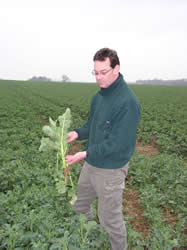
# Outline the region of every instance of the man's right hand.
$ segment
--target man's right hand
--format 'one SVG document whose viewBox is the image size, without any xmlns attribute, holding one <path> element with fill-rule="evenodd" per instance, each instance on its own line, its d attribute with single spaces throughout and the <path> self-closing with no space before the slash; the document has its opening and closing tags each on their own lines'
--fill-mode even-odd
<svg viewBox="0 0 187 250">
<path fill-rule="evenodd" d="M 78 137 L 78 133 L 75 131 L 71 131 L 67 134 L 68 136 L 67 142 L 69 143 L 77 139 Z"/>
</svg>

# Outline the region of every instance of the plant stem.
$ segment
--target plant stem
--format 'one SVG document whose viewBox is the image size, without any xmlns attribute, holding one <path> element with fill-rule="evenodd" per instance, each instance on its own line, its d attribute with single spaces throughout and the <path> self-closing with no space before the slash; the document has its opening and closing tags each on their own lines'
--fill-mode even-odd
<svg viewBox="0 0 187 250">
<path fill-rule="evenodd" d="M 62 164 L 62 168 L 66 168 L 67 166 L 66 162 L 65 161 L 65 152 L 66 154 L 63 143 L 64 139 L 64 122 L 66 121 L 63 120 L 62 128 L 61 133 L 61 152 Z"/>
<path fill-rule="evenodd" d="M 72 180 L 71 175 L 69 175 L 71 186 L 72 184 L 72 188 L 74 191 L 74 185 Z"/>
<path fill-rule="evenodd" d="M 58 173 L 58 151 L 57 153 L 57 156 L 56 167 Z"/>
</svg>

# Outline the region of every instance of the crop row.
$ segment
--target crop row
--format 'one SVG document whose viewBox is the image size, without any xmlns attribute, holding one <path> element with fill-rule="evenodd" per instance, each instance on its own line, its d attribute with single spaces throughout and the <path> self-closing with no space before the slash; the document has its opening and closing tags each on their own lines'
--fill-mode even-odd
<svg viewBox="0 0 187 250">
<path fill-rule="evenodd" d="M 48 120 L 49 116 L 55 119 L 64 112 L 67 107 L 71 108 L 73 120 L 72 128 L 79 126 L 85 121 L 89 113 L 89 104 L 92 96 L 98 89 L 97 85 L 81 84 L 38 83 L 12 82 L 2 81 L 0 85 L 0 145 L 0 172 L 0 249 L 98 249 L 109 250 L 107 236 L 103 231 L 99 224 L 86 222 L 84 217 L 79 217 L 74 214 L 66 197 L 58 195 L 55 188 L 54 175 L 55 158 L 53 154 L 39 153 L 40 140 L 42 136 L 42 127 Z M 132 88 L 138 97 L 142 107 L 142 119 L 138 131 L 138 136 L 142 143 L 149 143 L 153 138 L 161 151 L 160 155 L 150 159 L 135 152 L 130 164 L 130 178 L 127 186 L 139 190 L 141 203 L 144 209 L 144 214 L 150 224 L 150 235 L 145 239 L 134 230 L 126 218 L 127 224 L 129 249 L 167 249 L 184 249 L 184 238 L 185 192 L 186 174 L 184 165 L 186 144 L 185 109 L 186 95 L 185 88 L 144 86 L 133 86 Z M 167 224 L 162 215 L 162 206 L 177 214 L 178 221 L 174 228 Z M 72 169 L 75 184 L 77 182 L 81 165 L 76 164 Z"/>
</svg>

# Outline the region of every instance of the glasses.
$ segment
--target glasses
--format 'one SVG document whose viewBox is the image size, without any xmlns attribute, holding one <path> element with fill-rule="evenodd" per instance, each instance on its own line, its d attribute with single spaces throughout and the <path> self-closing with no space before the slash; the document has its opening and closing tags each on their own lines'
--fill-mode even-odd
<svg viewBox="0 0 187 250">
<path fill-rule="evenodd" d="M 100 74 L 100 75 L 104 76 L 109 72 L 114 69 L 112 68 L 110 68 L 110 69 L 106 71 L 105 70 L 98 72 L 97 73 L 94 69 L 92 72 L 92 75 L 97 76 Z"/>
</svg>

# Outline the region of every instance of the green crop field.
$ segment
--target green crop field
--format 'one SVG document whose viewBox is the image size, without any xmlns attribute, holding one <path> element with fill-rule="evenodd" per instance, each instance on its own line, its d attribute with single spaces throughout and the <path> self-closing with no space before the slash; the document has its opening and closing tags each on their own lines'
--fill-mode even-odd
<svg viewBox="0 0 187 250">
<path fill-rule="evenodd" d="M 65 112 L 66 108 L 70 108 L 72 113 L 72 120 L 71 129 L 82 125 L 88 117 L 91 98 L 98 89 L 97 84 L 75 83 L 62 83 L 52 82 L 48 83 L 34 82 L 8 81 L 0 80 L 0 87 L 0 250 L 18 250 L 25 249 L 48 250 L 66 250 L 91 249 L 106 250 L 110 249 L 108 238 L 98 222 L 96 214 L 97 200 L 93 205 L 95 215 L 97 223 L 87 222 L 84 216 L 76 216 L 72 210 L 67 194 L 58 194 L 55 185 L 55 175 L 56 155 L 48 152 L 39 152 L 40 142 L 43 135 L 42 127 L 49 122 L 49 117 L 55 120 Z M 187 249 L 185 221 L 187 189 L 186 191 L 187 175 L 186 165 L 187 159 L 187 87 L 175 86 L 129 85 L 131 89 L 135 92 L 141 104 L 141 120 L 137 133 L 138 141 L 143 148 L 149 145 L 156 147 L 160 154 L 150 157 L 136 150 L 130 162 L 129 175 L 124 192 L 124 197 L 129 190 L 136 191 L 144 220 L 140 223 L 138 231 L 135 225 L 138 218 L 134 215 L 128 216 L 129 204 L 124 198 L 124 213 L 128 234 L 128 249 L 139 250 L 143 249 L 156 250 Z M 74 185 L 77 185 L 81 164 L 72 165 L 71 170 Z M 143 232 L 144 223 L 148 228 L 146 236 Z M 84 147 L 84 141 L 80 146 Z M 167 211 L 168 217 L 163 211 Z"/>
</svg>

